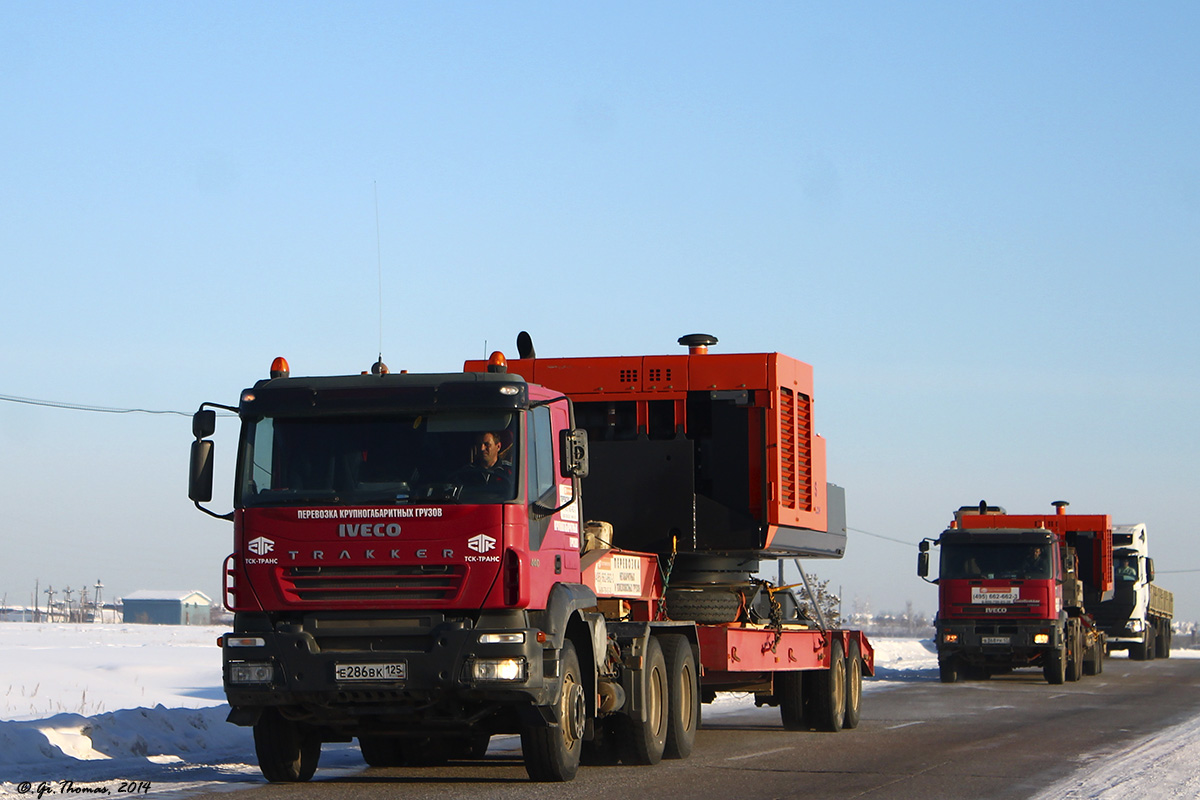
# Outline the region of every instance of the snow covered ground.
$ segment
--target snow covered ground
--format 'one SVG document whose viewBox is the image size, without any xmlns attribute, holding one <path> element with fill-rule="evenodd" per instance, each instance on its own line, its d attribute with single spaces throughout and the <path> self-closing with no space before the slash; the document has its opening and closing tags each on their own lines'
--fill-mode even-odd
<svg viewBox="0 0 1200 800">
<path fill-rule="evenodd" d="M 204 791 L 235 789 L 261 783 L 249 731 L 224 722 L 227 711 L 220 683 L 221 655 L 215 641 L 224 628 L 112 624 L 90 625 L 0 623 L 0 652 L 4 652 L 0 689 L 0 796 L 37 795 L 40 784 L 50 784 L 58 794 L 61 781 L 74 781 L 77 788 L 106 788 L 115 795 L 126 781 L 136 793 L 139 782 L 151 783 L 155 797 L 181 798 Z M 1035 800 L 1115 800 L 1135 796 L 1149 800 L 1192 798 L 1200 795 L 1200 778 L 1192 767 L 1200 757 L 1200 723 L 1200 718 L 1149 737 L 1121 753 L 1105 754 L 1102 767 L 1092 766 L 1077 779 L 1068 779 L 1044 792 Z M 868 693 L 885 690 L 916 678 L 936 680 L 937 665 L 929 643 L 914 639 L 875 639 L 877 676 L 864 685 Z M 322 776 L 354 773 L 365 768 L 355 745 L 328 744 L 321 755 Z M 723 695 L 703 712 L 709 718 L 754 704 L 750 695 Z M 492 751 L 518 751 L 519 739 L 509 736 L 493 738 Z"/>
</svg>

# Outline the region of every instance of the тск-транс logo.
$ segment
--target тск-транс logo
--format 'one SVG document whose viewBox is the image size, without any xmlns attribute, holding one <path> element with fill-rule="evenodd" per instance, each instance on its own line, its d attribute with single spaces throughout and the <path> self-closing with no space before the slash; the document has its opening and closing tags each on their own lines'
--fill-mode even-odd
<svg viewBox="0 0 1200 800">
<path fill-rule="evenodd" d="M 472 550 L 479 553 L 486 553 L 495 548 L 496 540 L 492 537 L 485 534 L 480 534 L 468 540 L 468 547 Z"/>
<path fill-rule="evenodd" d="M 274 542 L 266 537 L 259 537 L 250 541 L 247 547 L 250 552 L 260 556 L 265 555 L 272 552 L 274 548 Z"/>
</svg>

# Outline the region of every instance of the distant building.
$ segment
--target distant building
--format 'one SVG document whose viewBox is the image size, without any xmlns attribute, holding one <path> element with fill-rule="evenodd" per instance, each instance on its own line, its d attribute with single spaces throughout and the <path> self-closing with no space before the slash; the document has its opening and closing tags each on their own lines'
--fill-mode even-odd
<svg viewBox="0 0 1200 800">
<path fill-rule="evenodd" d="M 202 592 L 139 590 L 123 598 L 123 622 L 130 623 L 179 625 L 210 625 L 212 600 Z"/>
</svg>

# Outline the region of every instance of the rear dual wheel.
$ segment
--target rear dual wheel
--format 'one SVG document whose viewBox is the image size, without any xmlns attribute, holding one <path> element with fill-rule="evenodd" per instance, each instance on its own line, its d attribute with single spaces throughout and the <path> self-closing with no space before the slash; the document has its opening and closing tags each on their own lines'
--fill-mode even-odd
<svg viewBox="0 0 1200 800">
<path fill-rule="evenodd" d="M 701 709 L 696 660 L 690 641 L 684 636 L 675 634 L 659 637 L 665 661 L 668 701 L 667 732 L 662 756 L 669 759 L 680 759 L 688 757 L 692 751 L 701 715 Z"/>
</svg>

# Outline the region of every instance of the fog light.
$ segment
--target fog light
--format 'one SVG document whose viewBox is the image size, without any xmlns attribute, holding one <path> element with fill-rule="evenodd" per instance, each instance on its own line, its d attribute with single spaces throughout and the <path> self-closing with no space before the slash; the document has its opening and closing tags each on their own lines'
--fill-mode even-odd
<svg viewBox="0 0 1200 800">
<path fill-rule="evenodd" d="M 524 644 L 525 640 L 525 632 L 496 633 L 481 633 L 478 641 L 482 644 Z"/>
<path fill-rule="evenodd" d="M 523 682 L 526 678 L 526 663 L 524 658 L 503 658 L 499 659 L 476 659 L 472 664 L 472 675 L 475 681 L 500 681 Z"/>
<path fill-rule="evenodd" d="M 957 633 L 947 632 L 943 634 L 943 642 L 948 644 L 953 643 L 957 643 L 959 637 Z"/>
<path fill-rule="evenodd" d="M 243 662 L 239 663 L 231 663 L 229 669 L 230 683 L 237 684 L 268 684 L 272 682 L 274 671 L 273 664 L 269 662 Z"/>
<path fill-rule="evenodd" d="M 1038 633 L 1034 635 L 1033 640 L 1034 644 L 1044 645 L 1045 644 L 1049 644 L 1050 638 L 1049 633 Z"/>
</svg>

